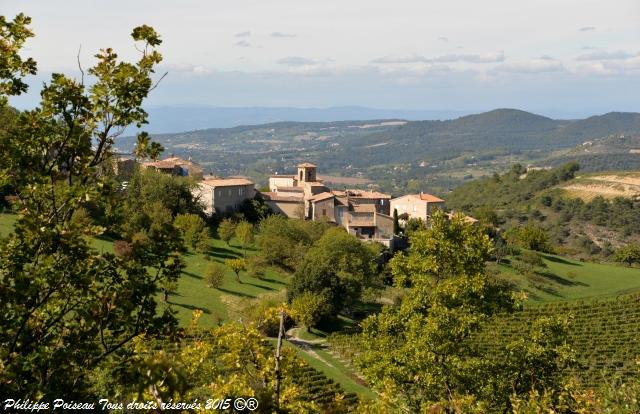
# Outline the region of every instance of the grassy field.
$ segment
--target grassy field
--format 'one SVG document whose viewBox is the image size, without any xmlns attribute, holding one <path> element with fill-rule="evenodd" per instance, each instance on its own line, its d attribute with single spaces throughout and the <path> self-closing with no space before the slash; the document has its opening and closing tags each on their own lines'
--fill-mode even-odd
<svg viewBox="0 0 640 414">
<path fill-rule="evenodd" d="M 516 284 L 528 294 L 529 303 L 544 303 L 612 296 L 640 291 L 640 268 L 630 268 L 619 265 L 582 262 L 558 256 L 545 254 L 543 258 L 546 268 L 542 269 L 535 274 L 527 276 L 519 274 L 507 264 L 489 266 L 489 272 L 498 272 L 504 278 Z"/>
<path fill-rule="evenodd" d="M 240 274 L 241 283 L 237 282 L 234 273 L 227 267 L 224 282 L 220 289 L 207 288 L 205 277 L 207 267 L 210 262 L 223 263 L 225 259 L 242 257 L 242 250 L 237 246 L 237 242 L 233 238 L 228 246 L 220 239 L 212 239 L 208 258 L 201 254 L 185 254 L 186 267 L 179 282 L 178 291 L 169 300 L 171 307 L 177 311 L 177 317 L 184 326 L 190 321 L 192 312 L 197 308 L 203 310 L 203 315 L 200 320 L 201 326 L 206 327 L 214 326 L 220 321 L 227 320 L 228 316 L 225 297 L 234 298 L 255 298 L 262 294 L 276 292 L 284 289 L 288 283 L 289 276 L 272 269 L 267 269 L 263 278 L 259 279 L 250 276 L 244 272 Z M 255 254 L 253 250 L 248 250 L 247 254 Z"/>
<path fill-rule="evenodd" d="M 284 289 L 288 283 L 289 276 L 269 268 L 262 279 L 253 278 L 245 273 L 241 273 L 240 278 L 243 283 L 238 283 L 233 272 L 228 267 L 223 284 L 220 289 L 213 289 L 206 286 L 205 275 L 208 264 L 213 261 L 223 263 L 225 259 L 241 257 L 243 252 L 238 246 L 237 240 L 232 239 L 229 246 L 219 239 L 211 239 L 209 255 L 199 254 L 184 254 L 186 266 L 180 279 L 176 294 L 170 296 L 168 305 L 159 300 L 160 307 L 170 306 L 177 311 L 177 317 L 183 327 L 189 323 L 193 310 L 202 308 L 203 314 L 199 323 L 203 327 L 211 327 L 228 318 L 225 301 L 225 296 L 233 298 L 254 298 L 261 294 L 275 292 Z M 17 217 L 11 214 L 0 214 L 0 236 L 5 236 L 10 233 Z M 113 241 L 107 238 L 95 238 L 92 243 L 97 250 L 105 252 L 113 252 Z M 255 254 L 254 250 L 248 249 L 247 254 Z"/>
</svg>

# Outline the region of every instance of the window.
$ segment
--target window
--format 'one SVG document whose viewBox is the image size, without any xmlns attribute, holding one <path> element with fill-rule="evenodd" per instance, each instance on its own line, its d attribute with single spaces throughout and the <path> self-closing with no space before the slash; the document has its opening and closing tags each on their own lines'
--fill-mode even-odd
<svg viewBox="0 0 640 414">
<path fill-rule="evenodd" d="M 322 211 L 322 216 L 326 216 L 326 208 L 323 208 Z"/>
<path fill-rule="evenodd" d="M 228 189 L 228 196 L 231 196 L 232 194 L 232 190 L 230 189 Z"/>
<path fill-rule="evenodd" d="M 415 204 L 413 207 L 413 212 L 415 213 L 417 211 L 417 207 Z"/>
<path fill-rule="evenodd" d="M 380 205 L 383 206 L 384 204 L 384 199 L 381 199 L 380 201 Z"/>
</svg>

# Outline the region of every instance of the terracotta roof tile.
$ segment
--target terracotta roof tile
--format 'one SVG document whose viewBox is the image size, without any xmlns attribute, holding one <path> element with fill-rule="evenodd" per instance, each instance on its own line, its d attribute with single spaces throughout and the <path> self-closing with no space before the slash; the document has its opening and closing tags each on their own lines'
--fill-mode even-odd
<svg viewBox="0 0 640 414">
<path fill-rule="evenodd" d="M 333 196 L 335 195 L 330 192 L 324 192 L 315 195 L 309 198 L 309 200 L 315 202 L 325 200 L 331 198 L 335 197 Z"/>
</svg>

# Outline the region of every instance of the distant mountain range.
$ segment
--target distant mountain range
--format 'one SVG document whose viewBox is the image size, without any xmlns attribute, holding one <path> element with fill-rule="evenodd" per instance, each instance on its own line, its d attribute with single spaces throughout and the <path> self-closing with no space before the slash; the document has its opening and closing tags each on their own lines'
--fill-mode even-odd
<svg viewBox="0 0 640 414">
<path fill-rule="evenodd" d="M 307 161 L 317 163 L 325 174 L 365 177 L 373 179 L 392 189 L 403 189 L 409 181 L 424 180 L 435 175 L 446 178 L 446 187 L 453 185 L 450 176 L 465 171 L 464 176 L 477 176 L 501 170 L 513 162 L 553 165 L 569 159 L 584 159 L 593 171 L 609 168 L 631 169 L 640 167 L 640 153 L 634 150 L 635 140 L 602 140 L 611 136 L 640 137 L 640 113 L 612 112 L 583 119 L 559 120 L 516 109 L 497 109 L 487 112 L 462 116 L 448 120 L 411 121 L 402 118 L 321 122 L 280 122 L 224 128 L 201 129 L 169 134 L 152 134 L 153 138 L 164 145 L 167 153 L 192 158 L 204 165 L 207 170 L 219 174 L 246 174 L 258 177 L 269 173 L 291 171 L 296 162 Z M 134 137 L 125 137 L 118 140 L 118 149 L 126 153 L 133 148 Z M 589 141 L 599 142 L 594 148 L 581 145 Z M 324 116 L 332 116 L 328 109 Z M 583 148 L 576 153 L 576 146 Z"/>
<path fill-rule="evenodd" d="M 173 133 L 192 130 L 212 128 L 227 128 L 245 125 L 255 125 L 286 121 L 301 122 L 321 122 L 399 118 L 409 120 L 426 120 L 449 119 L 472 113 L 472 111 L 442 110 L 377 109 L 357 106 L 347 106 L 323 108 L 262 107 L 224 107 L 202 106 L 151 106 L 145 109 L 149 112 L 149 125 L 145 126 L 146 131 L 156 133 Z"/>
</svg>

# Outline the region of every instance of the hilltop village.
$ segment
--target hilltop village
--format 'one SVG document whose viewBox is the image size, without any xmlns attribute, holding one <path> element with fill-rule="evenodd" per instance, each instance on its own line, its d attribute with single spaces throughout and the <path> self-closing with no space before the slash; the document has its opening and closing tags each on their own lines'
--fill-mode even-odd
<svg viewBox="0 0 640 414">
<path fill-rule="evenodd" d="M 276 174 L 269 176 L 268 191 L 258 191 L 254 182 L 244 176 L 218 177 L 204 174 L 202 168 L 193 161 L 172 156 L 165 159 L 140 163 L 141 167 L 172 175 L 193 177 L 198 182 L 193 192 L 203 205 L 206 215 L 232 214 L 247 200 L 257 197 L 261 198 L 273 212 L 291 218 L 301 218 L 307 220 L 324 220 L 345 228 L 351 234 L 361 239 L 379 242 L 392 249 L 394 244 L 394 222 L 393 215 L 395 211 L 400 220 L 418 219 L 427 224 L 432 213 L 435 209 L 445 210 L 445 200 L 427 193 L 407 194 L 396 197 L 376 191 L 346 188 L 339 190 L 330 188 L 318 177 L 316 165 L 306 162 L 296 165 L 296 174 Z M 130 159 L 118 159 L 116 168 L 117 172 L 133 171 L 137 162 Z M 478 221 L 470 216 L 465 216 L 466 221 L 473 223 Z"/>
</svg>

